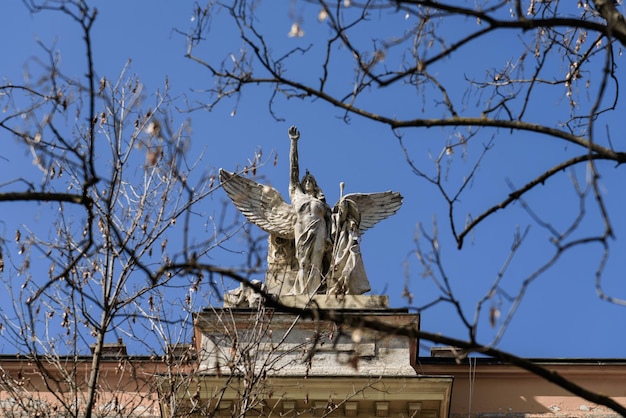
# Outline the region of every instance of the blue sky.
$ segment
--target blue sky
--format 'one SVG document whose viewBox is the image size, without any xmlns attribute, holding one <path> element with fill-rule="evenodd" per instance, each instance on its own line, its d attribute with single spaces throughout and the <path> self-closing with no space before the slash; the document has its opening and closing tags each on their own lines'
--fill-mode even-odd
<svg viewBox="0 0 626 418">
<path fill-rule="evenodd" d="M 417 224 L 421 223 L 431 232 L 434 217 L 439 225 L 441 252 L 454 289 L 471 318 L 476 301 L 483 297 L 508 255 L 517 224 L 523 230 L 530 224 L 529 240 L 507 272 L 507 288 L 515 294 L 516 286 L 548 257 L 552 248 L 546 243 L 547 231 L 536 225 L 519 206 L 512 206 L 483 224 L 459 252 L 446 225 L 447 205 L 430 185 L 413 175 L 390 128 L 353 117 L 350 124 L 345 124 L 337 110 L 321 102 L 278 100 L 275 110 L 285 121 L 275 121 L 268 111 L 269 89 L 262 87 L 245 91 L 240 102 L 225 101 L 211 112 L 198 111 L 180 118 L 192 118 L 192 153 L 205 152 L 202 162 L 210 171 L 221 167 L 232 170 L 253 156 L 256 149 L 261 148 L 265 156 L 278 153 L 278 165 L 266 164 L 259 172 L 287 197 L 288 173 L 288 126 L 297 125 L 301 131 L 300 166 L 312 170 L 331 204 L 339 197 L 339 182 L 346 182 L 346 192 L 401 191 L 405 201 L 399 213 L 366 233 L 362 243 L 365 265 L 375 294 L 388 293 L 393 307 L 408 306 L 401 294 L 406 282 L 414 296 L 413 306 L 422 306 L 439 296 L 433 283 L 420 277 L 422 270 L 411 253 Z M 626 308 L 600 301 L 595 293 L 594 273 L 601 253 L 598 247 L 588 246 L 569 254 L 530 287 L 499 347 L 526 357 L 625 357 L 626 335 L 620 327 L 626 318 Z M 186 40 L 173 29 L 185 30 L 190 26 L 194 1 L 124 1 L 93 2 L 100 9 L 93 35 L 97 75 L 115 79 L 130 58 L 130 72 L 139 75 L 148 97 L 168 79 L 172 95 L 198 102 L 204 100 L 201 91 L 213 82 L 205 69 L 185 58 Z M 84 74 L 83 45 L 79 32 L 67 18 L 49 13 L 30 15 L 20 1 L 5 2 L 0 9 L 7 18 L 0 29 L 1 42 L 0 55 L 5 57 L 0 76 L 17 84 L 21 79 L 25 61 L 43 55 L 35 40 L 39 39 L 60 51 L 63 68 L 69 73 Z M 475 214 L 503 199 L 509 191 L 506 179 L 519 186 L 571 150 L 555 140 L 510 136 L 504 132 L 484 132 L 483 144 L 495 137 L 494 151 L 485 159 L 470 190 L 462 202 L 463 208 Z M 604 166 L 605 173 L 602 182 L 617 234 L 605 274 L 606 286 L 616 296 L 626 298 L 623 256 L 626 227 L 620 213 L 626 202 L 620 168 Z M 568 224 L 579 206 L 566 174 L 527 196 L 529 203 L 539 205 L 541 215 Z M 304 38 L 287 37 L 292 20 L 288 6 L 260 14 L 270 42 L 275 42 L 277 51 L 308 44 L 313 36 L 326 30 L 310 15 L 304 14 Z M 428 153 L 438 155 L 451 133 L 434 127 L 404 132 L 413 160 L 429 173 L 433 170 Z M 466 66 L 441 67 L 438 74 L 463 80 L 463 75 L 505 60 L 507 38 L 494 38 L 493 48 L 478 50 L 465 60 Z M 195 53 L 227 58 L 230 51 L 241 45 L 226 16 L 215 16 L 210 37 Z M 439 305 L 422 313 L 422 329 L 461 338 L 466 336 L 452 306 Z M 4 132 L 0 184 L 24 168 L 28 159 Z M 369 95 L 372 107 L 397 108 L 399 113 L 436 105 L 416 97 L 414 102 L 394 103 L 392 95 L 374 91 Z M 460 151 L 452 155 L 451 186 L 460 180 L 478 154 L 471 149 L 465 162 Z M 17 204 L 3 207 L 5 228 L 38 214 Z M 545 105 L 533 110 L 538 120 L 563 109 L 563 97 L 545 95 Z M 204 216 L 210 217 L 221 209 L 222 191 L 203 202 Z M 313 79 L 317 75 L 314 61 L 304 61 L 291 69 Z M 480 325 L 479 340 L 487 343 L 496 334 L 484 318 Z M 624 122 L 619 108 L 610 122 L 615 132 L 623 132 Z M 210 260 L 219 264 L 238 263 L 227 252 Z M 584 184 L 586 172 L 581 166 L 573 174 Z M 407 256 L 411 263 L 408 283 L 404 272 Z M 587 202 L 591 218 L 596 208 Z M 353 71 L 338 64 L 336 71 Z"/>
</svg>

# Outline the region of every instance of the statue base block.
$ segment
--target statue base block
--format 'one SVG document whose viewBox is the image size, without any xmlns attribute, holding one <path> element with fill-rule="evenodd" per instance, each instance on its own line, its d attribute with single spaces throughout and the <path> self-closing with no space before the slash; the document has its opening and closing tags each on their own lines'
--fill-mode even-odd
<svg viewBox="0 0 626 418">
<path fill-rule="evenodd" d="M 287 306 L 300 308 L 309 307 L 316 307 L 320 309 L 340 309 L 361 310 L 365 309 L 370 310 L 386 310 L 389 306 L 389 300 L 387 295 L 343 295 L 339 296 L 318 294 L 313 296 L 307 295 L 279 295 L 279 302 Z"/>
</svg>

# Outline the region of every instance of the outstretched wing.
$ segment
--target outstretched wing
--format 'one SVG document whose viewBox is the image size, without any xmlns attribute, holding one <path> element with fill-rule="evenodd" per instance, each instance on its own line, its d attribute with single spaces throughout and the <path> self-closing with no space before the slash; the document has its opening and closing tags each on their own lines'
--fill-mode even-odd
<svg viewBox="0 0 626 418">
<path fill-rule="evenodd" d="M 291 206 L 286 203 L 278 191 L 271 186 L 263 185 L 234 173 L 220 169 L 220 181 L 223 188 L 238 209 L 245 215 L 248 220 L 267 232 L 286 239 L 294 239 L 295 214 Z"/>
<path fill-rule="evenodd" d="M 387 191 L 388 192 L 370 193 L 354 193 L 346 195 L 341 199 L 350 199 L 355 203 L 361 216 L 359 228 L 359 232 L 362 234 L 379 222 L 396 213 L 402 205 L 402 197 L 399 192 Z"/>
</svg>

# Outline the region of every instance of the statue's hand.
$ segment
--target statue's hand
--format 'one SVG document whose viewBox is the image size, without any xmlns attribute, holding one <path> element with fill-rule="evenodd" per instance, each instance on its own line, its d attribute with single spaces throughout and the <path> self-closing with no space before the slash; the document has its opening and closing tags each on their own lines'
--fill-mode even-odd
<svg viewBox="0 0 626 418">
<path fill-rule="evenodd" d="M 289 136 L 291 140 L 296 140 L 296 141 L 300 138 L 300 134 L 296 126 L 291 126 L 288 131 Z"/>
</svg>

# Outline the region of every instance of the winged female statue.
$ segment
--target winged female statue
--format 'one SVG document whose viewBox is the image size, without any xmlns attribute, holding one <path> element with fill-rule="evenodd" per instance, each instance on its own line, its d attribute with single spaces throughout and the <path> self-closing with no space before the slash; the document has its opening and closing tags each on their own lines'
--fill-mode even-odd
<svg viewBox="0 0 626 418">
<path fill-rule="evenodd" d="M 291 203 L 287 203 L 276 189 L 268 185 L 263 185 L 243 176 L 220 169 L 220 181 L 228 196 L 248 220 L 270 234 L 268 249 L 268 273 L 266 277 L 266 285 L 269 293 L 314 295 L 325 290 L 333 294 L 362 294 L 370 289 L 360 253 L 360 237 L 368 229 L 398 211 L 403 201 L 400 193 L 390 191 L 378 193 L 354 193 L 343 196 L 343 186 L 340 200 L 332 210 L 326 202 L 324 194 L 313 176 L 307 171 L 300 181 L 297 144 L 301 134 L 293 125 L 289 130 L 290 143 L 290 174 L 289 195 Z"/>
</svg>

